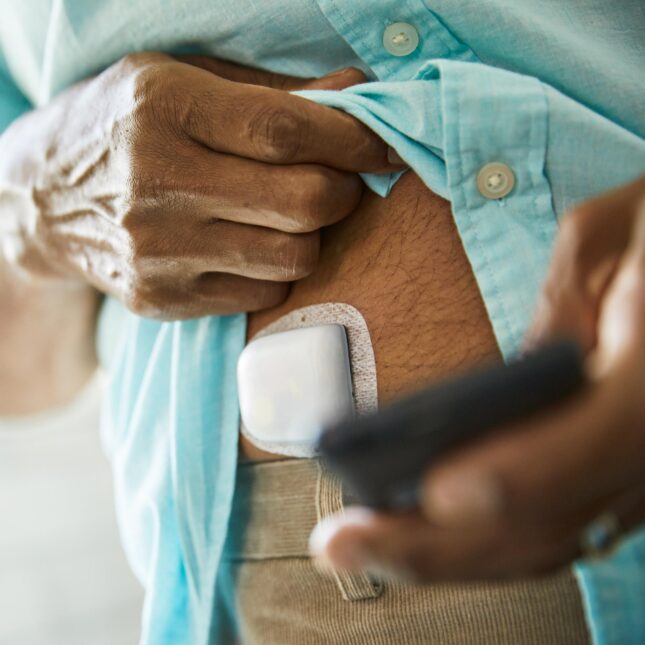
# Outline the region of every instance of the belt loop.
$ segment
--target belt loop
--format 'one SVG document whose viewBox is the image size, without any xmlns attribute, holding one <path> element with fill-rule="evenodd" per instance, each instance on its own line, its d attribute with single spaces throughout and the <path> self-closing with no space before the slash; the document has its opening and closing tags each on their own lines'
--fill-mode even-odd
<svg viewBox="0 0 645 645">
<path fill-rule="evenodd" d="M 318 461 L 318 474 L 316 490 L 316 510 L 318 521 L 334 513 L 340 512 L 344 510 L 342 485 L 340 479 L 326 469 L 322 462 Z M 353 573 L 334 571 L 334 577 L 344 600 L 353 601 L 376 598 L 381 595 L 383 587 L 381 582 L 372 580 L 367 573 Z"/>
</svg>

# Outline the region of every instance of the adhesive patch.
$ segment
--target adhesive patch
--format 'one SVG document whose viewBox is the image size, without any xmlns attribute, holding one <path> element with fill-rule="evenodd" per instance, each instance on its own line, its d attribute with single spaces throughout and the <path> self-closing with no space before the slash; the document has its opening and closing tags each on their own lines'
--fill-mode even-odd
<svg viewBox="0 0 645 645">
<path fill-rule="evenodd" d="M 342 325 L 346 330 L 352 383 L 352 395 L 356 414 L 360 415 L 375 411 L 378 406 L 376 365 L 369 331 L 365 320 L 358 310 L 350 305 L 342 303 L 323 303 L 295 310 L 270 324 L 255 335 L 252 340 L 282 332 L 303 328 L 334 324 Z M 296 445 L 275 441 L 261 440 L 249 433 L 246 427 L 241 422 L 241 431 L 247 439 L 260 448 L 270 452 L 294 457 L 309 458 L 316 456 L 313 441 Z M 308 359 L 303 355 L 303 361 Z"/>
</svg>

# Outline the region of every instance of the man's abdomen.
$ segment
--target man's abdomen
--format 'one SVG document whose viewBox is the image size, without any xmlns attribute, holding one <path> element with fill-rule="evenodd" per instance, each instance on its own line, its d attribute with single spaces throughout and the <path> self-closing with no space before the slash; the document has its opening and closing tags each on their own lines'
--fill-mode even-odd
<svg viewBox="0 0 645 645">
<path fill-rule="evenodd" d="M 316 303 L 335 302 L 351 304 L 361 312 L 368 325 L 376 359 L 379 401 L 383 403 L 421 385 L 429 380 L 465 367 L 499 351 L 471 269 L 452 219 L 450 204 L 427 189 L 416 175 L 409 171 L 399 181 L 388 198 L 384 200 L 367 189 L 358 208 L 349 218 L 323 231 L 319 266 L 312 275 L 294 284 L 288 299 L 278 307 L 249 316 L 249 338 L 269 323 L 295 309 Z M 241 453 L 246 459 L 261 460 L 275 458 L 241 438 Z"/>
</svg>

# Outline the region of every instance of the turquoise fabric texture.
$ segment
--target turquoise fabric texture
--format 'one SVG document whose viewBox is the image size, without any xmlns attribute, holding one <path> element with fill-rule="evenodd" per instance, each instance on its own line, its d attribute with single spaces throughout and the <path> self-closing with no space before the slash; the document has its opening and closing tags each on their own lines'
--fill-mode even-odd
<svg viewBox="0 0 645 645">
<path fill-rule="evenodd" d="M 0 49 L 0 133 L 4 131 L 8 125 L 17 118 L 30 109 L 31 105 L 24 95 L 20 92 L 12 81 L 7 69 L 5 60 Z"/>
<path fill-rule="evenodd" d="M 339 92 L 299 92 L 302 97 L 352 113 L 391 144 L 430 188 L 451 201 L 454 217 L 502 352 L 508 357 L 517 347 L 525 331 L 548 262 L 559 219 L 571 204 L 630 180 L 645 170 L 644 115 L 645 8 L 639 0 L 617 3 L 514 0 L 292 0 L 288 2 L 243 0 L 137 0 L 27 0 L 0 3 L 0 131 L 27 109 L 44 105 L 69 85 L 108 66 L 127 53 L 140 50 L 195 51 L 278 72 L 313 77 L 349 65 L 363 69 L 371 82 Z M 150 645 L 216 643 L 230 608 L 231 585 L 217 577 L 234 488 L 239 420 L 235 378 L 236 361 L 245 341 L 246 320 L 243 315 L 170 323 L 141 319 L 108 298 L 99 323 L 99 353 L 109 381 L 103 420 L 104 445 L 113 465 L 118 514 L 124 546 L 132 567 L 146 588 L 141 644 Z M 594 643 L 601 645 L 636 645 L 645 641 L 645 532 L 640 532 L 604 563 L 576 565 Z M 507 163 L 517 179 L 513 192 L 502 200 L 487 200 L 477 190 L 475 178 L 482 165 L 493 161 Z M 407 56 L 392 56 L 383 45 L 383 29 L 397 21 L 412 24 L 419 34 L 419 47 Z M 363 177 L 370 187 L 385 197 L 400 175 Z"/>
</svg>

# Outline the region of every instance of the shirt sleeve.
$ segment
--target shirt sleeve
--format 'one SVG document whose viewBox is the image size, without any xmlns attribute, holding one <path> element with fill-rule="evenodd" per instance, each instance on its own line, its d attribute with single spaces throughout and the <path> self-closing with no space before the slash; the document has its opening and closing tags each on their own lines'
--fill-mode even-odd
<svg viewBox="0 0 645 645">
<path fill-rule="evenodd" d="M 2 52 L 0 48 L 0 134 L 16 119 L 31 108 L 30 103 L 18 89 L 12 79 Z"/>
</svg>

